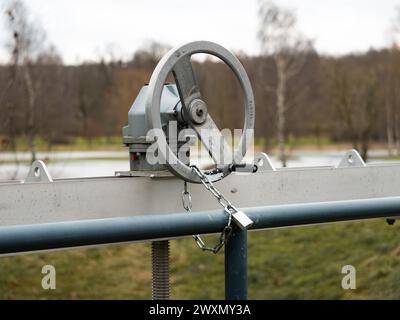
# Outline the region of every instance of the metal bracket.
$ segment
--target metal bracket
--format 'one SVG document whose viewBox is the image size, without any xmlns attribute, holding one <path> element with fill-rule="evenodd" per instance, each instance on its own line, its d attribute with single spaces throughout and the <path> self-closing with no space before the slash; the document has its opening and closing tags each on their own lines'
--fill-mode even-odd
<svg viewBox="0 0 400 320">
<path fill-rule="evenodd" d="M 46 166 L 44 162 L 40 160 L 37 160 L 33 162 L 26 178 L 23 183 L 44 182 L 53 182 L 53 180 L 48 171 Z"/>
<path fill-rule="evenodd" d="M 344 157 L 342 159 L 337 166 L 337 168 L 352 167 L 365 167 L 366 165 L 364 161 L 358 152 L 354 149 L 351 150 L 346 152 Z"/>
<path fill-rule="evenodd" d="M 276 170 L 271 161 L 269 157 L 266 153 L 261 152 L 255 156 L 255 160 L 254 164 L 257 165 L 259 171 L 276 171 Z"/>
</svg>

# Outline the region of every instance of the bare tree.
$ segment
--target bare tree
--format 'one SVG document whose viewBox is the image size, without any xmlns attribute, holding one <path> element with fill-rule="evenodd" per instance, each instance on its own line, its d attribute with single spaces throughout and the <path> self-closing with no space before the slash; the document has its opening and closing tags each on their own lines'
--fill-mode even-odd
<svg viewBox="0 0 400 320">
<path fill-rule="evenodd" d="M 396 155 L 400 155 L 400 132 L 399 128 L 400 114 L 400 96 L 398 92 L 398 88 L 400 81 L 400 52 L 398 44 L 399 43 L 400 27 L 400 5 L 396 9 L 396 14 L 394 18 L 391 22 L 390 34 L 391 42 L 388 51 L 388 57 L 383 61 L 381 70 L 384 75 L 382 78 L 384 87 L 384 98 L 383 96 L 386 119 L 386 132 L 387 146 L 389 155 L 393 155 L 394 150 Z"/>
<path fill-rule="evenodd" d="M 98 124 L 102 121 L 97 120 L 102 118 L 104 109 L 106 108 L 104 99 L 106 92 L 111 85 L 112 75 L 112 70 L 103 62 L 96 64 L 82 64 L 76 71 L 78 102 L 77 106 L 82 126 L 82 134 L 87 140 L 89 146 L 91 146 L 91 141 L 94 136 L 99 134 Z"/>
<path fill-rule="evenodd" d="M 167 44 L 162 43 L 152 40 L 144 44 L 143 47 L 138 49 L 135 53 L 132 60 L 129 64 L 130 66 L 148 69 L 154 69 L 158 62 L 162 57 L 171 47 Z"/>
<path fill-rule="evenodd" d="M 308 53 L 311 51 L 311 42 L 305 38 L 296 31 L 296 16 L 294 12 L 288 9 L 280 7 L 268 0 L 260 0 L 259 5 L 259 26 L 258 37 L 261 47 L 262 54 L 266 56 L 272 56 L 275 65 L 276 79 L 276 84 L 274 88 L 266 87 L 266 89 L 275 93 L 276 99 L 277 138 L 280 160 L 285 168 L 287 159 L 285 148 L 286 112 L 296 103 L 296 98 L 289 102 L 288 87 L 290 80 L 296 76 L 301 71 L 305 64 Z"/>
<path fill-rule="evenodd" d="M 367 159 L 370 142 L 375 132 L 379 118 L 380 97 L 382 89 L 378 77 L 377 66 L 372 61 L 371 57 L 365 55 L 362 59 L 351 56 L 344 57 L 333 62 L 330 66 L 331 72 L 328 78 L 331 82 L 331 86 L 329 90 L 331 95 L 331 101 L 336 109 L 339 122 L 339 126 L 344 135 L 352 141 L 353 148 L 360 150 L 361 155 L 364 160 Z"/>
<path fill-rule="evenodd" d="M 387 58 L 382 61 L 379 65 L 380 77 L 382 80 L 381 84 L 383 93 L 382 102 L 384 108 L 387 146 L 389 156 L 400 154 L 400 132 L 399 127 L 400 105 L 400 95 L 398 91 L 400 83 L 400 50 L 394 42 L 391 47 L 388 49 Z"/>
<path fill-rule="evenodd" d="M 28 11 L 24 4 L 21 0 L 13 0 L 8 3 L 6 12 L 7 16 L 7 28 L 9 32 L 11 40 L 7 45 L 11 55 L 12 63 L 15 68 L 14 78 L 22 77 L 26 90 L 28 99 L 26 113 L 26 133 L 32 161 L 36 160 L 36 153 L 35 138 L 37 133 L 36 120 L 36 104 L 38 87 L 40 84 L 33 77 L 32 67 L 35 59 L 43 48 L 45 34 L 42 28 L 30 18 Z"/>
<path fill-rule="evenodd" d="M 0 133 L 5 135 L 1 137 L 1 149 L 10 150 L 15 154 L 15 160 L 16 170 L 10 175 L 9 180 L 15 180 L 18 174 L 20 164 L 18 159 L 17 152 L 17 145 L 16 140 L 17 136 L 16 123 L 15 125 L 16 119 L 16 99 L 9 99 L 11 90 L 14 85 L 16 80 L 17 70 L 17 66 L 13 65 L 7 67 L 4 71 L 3 76 L 5 73 L 5 85 L 0 95 L 0 117 L 1 121 L 0 126 Z"/>
</svg>

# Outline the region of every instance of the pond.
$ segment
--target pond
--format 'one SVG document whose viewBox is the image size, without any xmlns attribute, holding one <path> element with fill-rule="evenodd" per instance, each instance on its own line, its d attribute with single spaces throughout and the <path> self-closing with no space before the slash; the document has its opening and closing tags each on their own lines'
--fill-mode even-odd
<svg viewBox="0 0 400 320">
<path fill-rule="evenodd" d="M 101 176 L 113 176 L 116 171 L 124 171 L 129 170 L 128 152 L 124 151 L 55 151 L 53 152 L 41 152 L 37 154 L 37 158 L 46 161 L 50 173 L 53 178 L 92 177 Z M 344 155 L 345 151 L 333 150 L 309 151 L 304 150 L 300 151 L 292 152 L 287 164 L 288 167 L 327 166 L 332 166 L 338 164 L 340 160 Z M 18 180 L 24 179 L 28 173 L 30 154 L 27 152 L 18 152 L 17 154 L 13 153 L 0 153 L 0 180 L 7 180 L 14 177 Z M 370 155 L 374 157 L 382 157 L 388 153 L 384 150 L 371 150 Z M 275 155 L 270 155 L 271 161 L 275 167 L 281 167 L 281 163 Z M 202 158 L 196 163 L 204 164 L 209 163 L 208 158 Z M 17 157 L 20 162 L 19 166 L 14 162 Z"/>
</svg>

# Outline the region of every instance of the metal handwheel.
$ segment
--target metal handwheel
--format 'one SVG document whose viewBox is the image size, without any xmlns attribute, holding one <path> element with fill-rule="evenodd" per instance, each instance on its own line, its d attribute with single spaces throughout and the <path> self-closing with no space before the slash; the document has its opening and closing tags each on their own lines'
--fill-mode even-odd
<svg viewBox="0 0 400 320">
<path fill-rule="evenodd" d="M 146 115 L 149 129 L 163 129 L 160 117 L 160 102 L 164 84 L 171 71 L 175 79 L 182 105 L 182 116 L 187 125 L 193 129 L 217 165 L 216 169 L 206 172 L 208 179 L 213 182 L 221 179 L 230 174 L 229 165 L 240 163 L 245 155 L 251 141 L 255 118 L 255 109 L 254 98 L 251 85 L 245 69 L 237 58 L 229 51 L 220 45 L 206 41 L 197 41 L 172 49 L 160 60 L 153 73 L 149 83 L 146 104 Z M 193 54 L 204 53 L 218 57 L 227 64 L 236 76 L 244 93 L 245 113 L 244 129 L 238 145 L 233 152 L 208 112 L 207 105 L 202 98 L 194 74 L 190 59 Z M 157 136 L 159 157 L 173 174 L 188 182 L 201 183 L 200 177 L 187 165 L 180 161 L 168 145 L 165 135 Z M 218 163 L 217 153 L 230 161 L 222 163 Z M 219 146 L 217 151 L 215 146 Z"/>
</svg>

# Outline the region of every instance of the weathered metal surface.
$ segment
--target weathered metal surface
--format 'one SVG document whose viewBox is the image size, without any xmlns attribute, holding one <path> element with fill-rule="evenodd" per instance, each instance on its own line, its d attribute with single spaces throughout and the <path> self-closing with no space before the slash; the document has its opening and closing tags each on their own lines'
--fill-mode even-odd
<svg viewBox="0 0 400 320">
<path fill-rule="evenodd" d="M 55 180 L 51 182 L 23 183 L 0 183 L 0 226 L 94 219 L 128 216 L 182 212 L 181 194 L 183 190 L 183 181 L 177 178 L 123 177 L 110 177 L 108 178 L 94 178 Z M 400 186 L 400 164 L 386 164 L 377 166 L 371 165 L 364 167 L 345 167 L 341 168 L 325 167 L 259 171 L 253 174 L 238 174 L 234 173 L 217 183 L 217 187 L 238 207 L 248 207 L 287 204 L 399 196 Z M 219 206 L 203 186 L 190 183 L 189 190 L 193 195 L 193 211 L 213 210 Z"/>
</svg>

